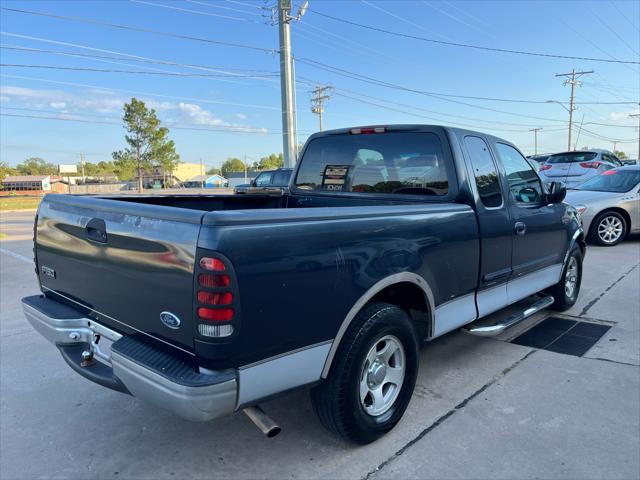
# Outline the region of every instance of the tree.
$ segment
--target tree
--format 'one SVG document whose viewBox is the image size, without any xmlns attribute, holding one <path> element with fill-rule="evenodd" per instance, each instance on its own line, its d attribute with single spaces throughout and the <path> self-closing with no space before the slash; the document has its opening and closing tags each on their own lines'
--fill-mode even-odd
<svg viewBox="0 0 640 480">
<path fill-rule="evenodd" d="M 262 157 L 259 162 L 258 167 L 261 170 L 271 170 L 284 167 L 284 158 L 282 153 L 277 154 L 273 153 L 265 157 Z"/>
<path fill-rule="evenodd" d="M 222 175 L 222 173 L 221 169 L 216 167 L 212 167 L 206 171 L 206 174 L 211 175 Z"/>
<path fill-rule="evenodd" d="M 224 177 L 230 172 L 244 172 L 246 167 L 243 161 L 238 158 L 230 157 L 222 163 L 221 170 Z"/>
<path fill-rule="evenodd" d="M 172 139 L 166 142 L 155 151 L 155 156 L 154 161 L 162 168 L 163 174 L 163 187 L 167 188 L 167 173 L 169 179 L 173 180 L 173 172 L 177 165 L 181 162 L 180 157 L 175 150 L 175 145 Z"/>
<path fill-rule="evenodd" d="M 0 161 L 0 180 L 4 179 L 5 177 L 10 175 L 14 175 L 17 173 L 16 169 L 10 166 L 5 162 L 4 161 Z M 2 189 L 2 185 L 0 182 L 0 190 Z"/>
<path fill-rule="evenodd" d="M 123 117 L 124 127 L 126 131 L 125 140 L 128 145 L 125 149 L 113 152 L 114 163 L 118 172 L 125 174 L 120 178 L 125 178 L 132 170 L 136 172 L 138 177 L 138 190 L 141 194 L 143 188 L 143 172 L 149 170 L 161 161 L 168 164 L 179 161 L 179 157 L 175 150 L 174 142 L 167 139 L 168 129 L 160 126 L 160 121 L 157 117 L 154 109 L 148 109 L 143 101 L 132 98 L 130 103 L 124 105 L 123 109 L 124 113 Z"/>
<path fill-rule="evenodd" d="M 628 157 L 626 153 L 622 151 L 617 151 L 618 150 L 614 151 L 614 153 L 620 160 L 624 160 L 628 159 Z"/>
<path fill-rule="evenodd" d="M 52 175 L 58 173 L 58 167 L 55 165 L 47 162 L 39 157 L 30 157 L 25 160 L 21 163 L 17 165 L 16 169 L 19 174 L 24 175 Z"/>
</svg>

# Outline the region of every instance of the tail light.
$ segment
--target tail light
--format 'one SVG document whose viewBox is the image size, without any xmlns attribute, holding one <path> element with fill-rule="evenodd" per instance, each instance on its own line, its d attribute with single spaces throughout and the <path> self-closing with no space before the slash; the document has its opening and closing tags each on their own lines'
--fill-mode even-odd
<svg viewBox="0 0 640 480">
<path fill-rule="evenodd" d="M 591 168 L 595 169 L 599 168 L 602 164 L 601 162 L 597 161 L 590 161 L 588 162 L 584 162 L 580 163 L 580 166 L 584 168 Z"/>
<path fill-rule="evenodd" d="M 544 164 L 540 166 L 539 171 L 544 171 L 548 170 L 552 168 L 552 165 L 546 164 Z"/>
<path fill-rule="evenodd" d="M 237 333 L 239 325 L 239 308 L 237 284 L 231 263 L 220 254 L 198 250 L 194 285 L 195 291 L 194 315 L 196 322 L 197 333 L 202 337 L 226 339 Z"/>
</svg>

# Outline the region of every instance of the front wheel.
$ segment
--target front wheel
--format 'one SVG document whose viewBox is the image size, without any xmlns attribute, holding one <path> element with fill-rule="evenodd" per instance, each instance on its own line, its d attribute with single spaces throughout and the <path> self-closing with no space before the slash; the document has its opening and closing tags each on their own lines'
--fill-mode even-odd
<svg viewBox="0 0 640 480">
<path fill-rule="evenodd" d="M 363 444 L 372 442 L 393 428 L 404 414 L 414 389 L 418 368 L 418 343 L 413 325 L 407 313 L 395 305 L 383 303 L 373 303 L 360 312 L 347 330 L 339 347 L 328 378 L 311 391 L 312 404 L 317 415 L 325 427 L 347 439 Z"/>
<path fill-rule="evenodd" d="M 549 289 L 549 293 L 554 297 L 554 302 L 551 308 L 559 311 L 563 311 L 567 310 L 573 306 L 577 300 L 580 289 L 582 276 L 582 251 L 578 245 L 574 245 L 567 259 L 559 282 Z"/>
</svg>

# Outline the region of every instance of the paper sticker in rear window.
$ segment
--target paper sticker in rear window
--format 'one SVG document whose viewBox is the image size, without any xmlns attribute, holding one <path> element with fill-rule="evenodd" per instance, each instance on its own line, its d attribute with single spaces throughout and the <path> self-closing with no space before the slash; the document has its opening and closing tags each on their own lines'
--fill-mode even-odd
<svg viewBox="0 0 640 480">
<path fill-rule="evenodd" d="M 342 190 L 342 188 L 346 182 L 346 181 L 350 166 L 348 165 L 327 165 L 324 170 L 322 184 L 327 190 Z"/>
</svg>

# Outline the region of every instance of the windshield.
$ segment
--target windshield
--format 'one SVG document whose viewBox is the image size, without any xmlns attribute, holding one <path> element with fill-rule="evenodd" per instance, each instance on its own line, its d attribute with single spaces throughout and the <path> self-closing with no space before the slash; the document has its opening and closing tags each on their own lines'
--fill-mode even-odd
<svg viewBox="0 0 640 480">
<path fill-rule="evenodd" d="M 578 187 L 579 190 L 596 191 L 624 193 L 629 191 L 640 182 L 640 170 L 632 169 L 616 169 L 607 171 L 585 182 Z"/>
<path fill-rule="evenodd" d="M 598 153 L 592 152 L 569 152 L 566 153 L 551 155 L 545 163 L 551 164 L 564 163 L 575 163 L 589 161 L 595 159 Z"/>
<path fill-rule="evenodd" d="M 436 134 L 425 132 L 386 132 L 370 134 L 349 134 L 318 137 L 309 143 L 302 158 L 295 185 L 299 189 L 318 191 L 389 194 L 404 194 L 442 196 L 447 194 L 449 187 L 447 164 L 440 139 Z"/>
</svg>

